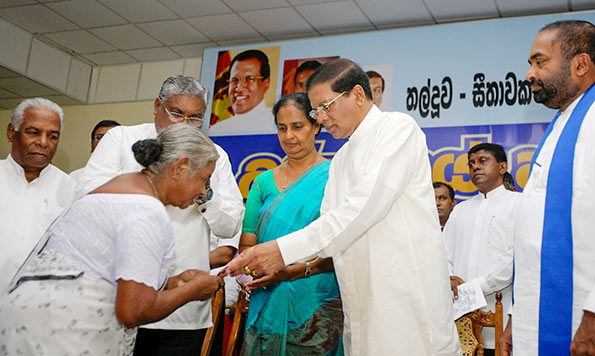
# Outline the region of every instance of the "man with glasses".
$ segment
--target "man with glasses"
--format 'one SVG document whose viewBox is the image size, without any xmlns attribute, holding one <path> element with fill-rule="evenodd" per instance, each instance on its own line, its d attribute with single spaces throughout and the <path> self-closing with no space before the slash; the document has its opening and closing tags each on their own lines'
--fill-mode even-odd
<svg viewBox="0 0 595 356">
<path fill-rule="evenodd" d="M 276 132 L 272 110 L 265 106 L 264 97 L 269 88 L 270 82 L 270 69 L 269 60 L 265 53 L 259 50 L 247 50 L 235 56 L 230 64 L 228 95 L 235 116 L 215 124 L 209 128 L 209 134 L 215 133 L 219 135 L 249 133 L 272 133 Z"/>
<path fill-rule="evenodd" d="M 91 153 L 93 153 L 95 149 L 101 140 L 108 131 L 112 128 L 120 125 L 121 124 L 113 120 L 102 120 L 96 124 L 91 133 Z M 84 170 L 84 166 L 71 172 L 69 177 L 73 178 L 77 185 L 78 185 L 82 177 Z"/>
<path fill-rule="evenodd" d="M 303 229 L 266 243 L 259 244 L 245 251 L 228 265 L 226 272 L 234 274 L 246 273 L 267 278 L 293 263 L 332 256 L 340 288 L 344 314 L 344 347 L 346 355 L 457 355 L 461 353 L 452 312 L 452 303 L 446 258 L 435 204 L 428 153 L 424 134 L 411 117 L 402 113 L 381 112 L 373 103 L 368 77 L 359 66 L 347 59 L 338 59 L 322 64 L 307 81 L 307 93 L 314 109 L 311 113 L 334 137 L 349 139 L 332 160 L 319 218 Z"/>
<path fill-rule="evenodd" d="M 131 126 L 122 126 L 114 128 L 107 133 L 87 163 L 83 177 L 81 190 L 88 192 L 117 175 L 130 172 L 138 171 L 142 168 L 134 158 L 131 147 L 138 140 L 156 137 L 158 132 L 175 123 L 187 123 L 199 127 L 203 125 L 208 92 L 195 78 L 183 76 L 172 76 L 164 82 L 154 104 L 154 123 Z M 221 147 L 215 145 L 219 154 L 215 170 L 212 175 L 210 192 L 193 206 L 183 210 L 170 206 L 166 206 L 174 231 L 176 242 L 171 274 L 176 274 L 187 269 L 210 270 L 209 242 L 211 233 L 220 238 L 232 238 L 240 229 L 244 209 L 242 197 L 232 173 L 228 156 Z M 135 351 L 136 355 L 180 355 L 199 354 L 206 329 L 212 325 L 210 301 L 188 303 L 160 322 L 147 325 L 139 329 Z"/>
</svg>

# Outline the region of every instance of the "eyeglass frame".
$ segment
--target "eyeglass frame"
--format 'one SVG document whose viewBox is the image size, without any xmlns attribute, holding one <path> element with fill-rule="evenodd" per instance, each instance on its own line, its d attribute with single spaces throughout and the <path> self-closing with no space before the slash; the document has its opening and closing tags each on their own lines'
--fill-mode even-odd
<svg viewBox="0 0 595 356">
<path fill-rule="evenodd" d="M 256 82 L 256 80 L 262 80 L 267 79 L 263 76 L 249 75 L 247 75 L 241 78 L 234 77 L 227 80 L 228 85 L 232 86 L 237 86 L 241 83 L 245 85 L 250 85 Z M 250 83 L 248 83 L 248 79 L 246 78 L 253 78 L 249 80 L 251 81 L 254 80 L 254 82 Z M 236 83 L 234 85 L 234 78 Z"/>
<path fill-rule="evenodd" d="M 324 111 L 325 115 L 329 112 L 331 104 L 332 104 L 339 98 L 346 93 L 350 92 L 348 91 L 344 91 L 338 95 L 333 99 L 327 103 L 323 103 L 318 106 L 317 108 L 313 109 L 309 112 L 310 117 L 315 120 L 318 120 L 318 116 L 320 111 Z"/>
<path fill-rule="evenodd" d="M 170 120 L 176 123 L 179 123 L 185 121 L 183 120 L 188 120 L 189 124 L 191 124 L 200 128 L 204 125 L 205 119 L 204 117 L 187 116 L 183 114 L 175 112 L 172 113 L 166 106 L 164 102 L 161 102 L 162 105 Z M 199 125 L 194 124 L 197 120 L 199 123 Z"/>
</svg>

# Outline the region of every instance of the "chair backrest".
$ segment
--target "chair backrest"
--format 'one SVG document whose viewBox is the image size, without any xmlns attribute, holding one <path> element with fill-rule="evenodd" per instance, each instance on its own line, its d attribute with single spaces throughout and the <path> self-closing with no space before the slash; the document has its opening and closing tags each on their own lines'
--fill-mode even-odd
<svg viewBox="0 0 595 356">
<path fill-rule="evenodd" d="M 212 303 L 212 312 L 213 326 L 207 329 L 203 342 L 201 350 L 201 356 L 207 356 L 210 354 L 213 343 L 218 326 L 220 322 L 221 311 L 224 306 L 224 288 L 220 288 L 216 293 L 213 298 Z"/>
<path fill-rule="evenodd" d="M 243 286 L 238 295 L 238 299 L 235 307 L 233 320 L 226 351 L 226 356 L 235 356 L 239 354 L 239 350 L 241 347 L 241 342 L 243 339 L 243 333 L 244 329 L 250 302 L 249 295 Z"/>
<path fill-rule="evenodd" d="M 501 302 L 502 298 L 502 293 L 496 293 L 495 312 L 489 311 L 478 310 L 465 314 L 455 321 L 459 334 L 462 350 L 464 356 L 484 356 L 484 350 L 483 339 L 481 334 L 484 327 L 495 327 L 495 355 L 500 356 L 500 353 L 498 341 L 503 331 L 503 307 Z"/>
</svg>

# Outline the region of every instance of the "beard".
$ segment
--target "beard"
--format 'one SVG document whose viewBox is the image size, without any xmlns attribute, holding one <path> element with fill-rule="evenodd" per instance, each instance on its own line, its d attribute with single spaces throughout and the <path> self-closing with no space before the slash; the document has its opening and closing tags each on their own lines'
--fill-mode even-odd
<svg viewBox="0 0 595 356">
<path fill-rule="evenodd" d="M 580 89 L 578 85 L 572 81 L 570 71 L 570 63 L 566 66 L 562 65 L 560 69 L 544 81 L 535 79 L 531 80 L 531 85 L 537 85 L 542 88 L 534 91 L 533 92 L 534 99 L 537 103 L 541 103 L 548 107 L 554 109 L 559 109 L 575 98 Z"/>
</svg>

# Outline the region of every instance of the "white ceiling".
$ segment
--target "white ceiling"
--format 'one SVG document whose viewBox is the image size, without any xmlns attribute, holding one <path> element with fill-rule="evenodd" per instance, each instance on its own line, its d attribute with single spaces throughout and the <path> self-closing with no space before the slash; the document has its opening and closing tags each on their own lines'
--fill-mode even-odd
<svg viewBox="0 0 595 356">
<path fill-rule="evenodd" d="M 203 48 L 222 46 L 238 43 L 261 42 L 293 38 L 313 37 L 333 34 L 366 31 L 459 21 L 590 9 L 595 8 L 595 0 L 224 0 L 71 0 L 67 1 L 45 0 L 0 0 L 0 16 L 34 34 L 37 38 L 77 56 L 93 65 L 109 65 L 202 56 Z"/>
<path fill-rule="evenodd" d="M 107 65 L 154 61 L 201 56 L 204 48 L 259 42 L 377 30 L 471 20 L 595 9 L 595 0 L 67 0 L 0 0 L 0 17 L 34 34 L 36 38 L 52 46 L 63 50 L 93 65 Z M 55 95 L 59 94 L 13 72 L 0 68 L 0 99 L 17 99 L 33 92 L 44 92 L 39 87 L 52 92 L 44 95 Z M 74 100 L 62 95 L 65 101 Z"/>
</svg>

